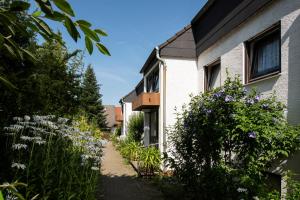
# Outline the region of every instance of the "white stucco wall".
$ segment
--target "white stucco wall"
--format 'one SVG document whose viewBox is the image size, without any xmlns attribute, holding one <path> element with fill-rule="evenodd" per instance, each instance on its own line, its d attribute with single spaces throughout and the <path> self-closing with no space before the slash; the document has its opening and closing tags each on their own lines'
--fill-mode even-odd
<svg viewBox="0 0 300 200">
<path fill-rule="evenodd" d="M 164 123 L 160 123 L 160 128 L 161 126 L 160 133 L 166 134 L 168 129 L 172 127 L 176 121 L 176 113 L 175 108 L 178 108 L 178 111 L 180 111 L 183 105 L 189 102 L 191 94 L 195 95 L 197 92 L 197 66 L 195 60 L 176 59 L 170 58 L 165 58 L 166 66 L 165 84 L 165 88 L 161 88 L 160 99 L 161 104 L 160 109 L 160 122 L 164 120 Z M 159 142 L 160 144 L 160 149 L 162 149 L 163 134 L 160 134 Z M 165 109 L 162 105 L 164 101 L 163 98 L 163 89 L 165 89 Z M 164 72 L 161 66 L 161 74 Z M 163 83 L 163 77 L 161 80 L 161 86 Z M 165 114 L 165 118 L 163 118 L 163 113 Z M 167 141 L 167 134 L 166 137 L 166 143 Z"/>
<path fill-rule="evenodd" d="M 300 43 L 300 1 L 290 0 L 277 0 L 238 27 L 222 38 L 209 48 L 200 54 L 197 61 L 198 63 L 198 72 L 199 80 L 198 84 L 200 93 L 204 90 L 204 66 L 220 58 L 221 62 L 221 83 L 226 79 L 226 67 L 231 75 L 237 74 L 241 75 L 242 81 L 244 78 L 244 42 L 276 23 L 280 21 L 281 25 L 281 71 L 280 75 L 269 79 L 249 84 L 247 87 L 256 87 L 258 91 L 262 93 L 262 95 L 269 95 L 275 92 L 279 100 L 286 104 L 288 109 L 288 113 L 287 116 L 290 123 L 300 123 L 300 70 Z"/>
<path fill-rule="evenodd" d="M 167 66 L 166 75 L 166 127 L 172 126 L 176 120 L 176 114 L 175 108 L 178 108 L 178 111 L 180 111 L 183 105 L 189 102 L 191 94 L 196 96 L 197 92 L 197 68 L 196 61 L 192 60 L 174 59 L 165 59 L 165 61 Z"/>
</svg>

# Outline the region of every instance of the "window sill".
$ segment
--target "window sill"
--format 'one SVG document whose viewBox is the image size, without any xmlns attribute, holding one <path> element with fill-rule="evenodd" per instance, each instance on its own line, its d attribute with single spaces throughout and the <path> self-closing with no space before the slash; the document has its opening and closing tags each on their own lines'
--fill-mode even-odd
<svg viewBox="0 0 300 200">
<path fill-rule="evenodd" d="M 275 73 L 268 75 L 264 77 L 258 78 L 254 80 L 250 81 L 249 82 L 244 84 L 244 86 L 248 86 L 254 84 L 264 81 L 271 79 L 280 77 L 281 75 L 281 73 L 279 72 L 275 72 Z"/>
</svg>

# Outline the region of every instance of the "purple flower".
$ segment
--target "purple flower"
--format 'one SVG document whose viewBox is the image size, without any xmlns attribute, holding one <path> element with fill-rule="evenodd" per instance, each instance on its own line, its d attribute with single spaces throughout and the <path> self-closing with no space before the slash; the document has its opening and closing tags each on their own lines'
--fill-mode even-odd
<svg viewBox="0 0 300 200">
<path fill-rule="evenodd" d="M 205 108 L 203 109 L 204 113 L 208 114 L 212 113 L 212 110 L 211 109 L 207 109 Z"/>
<path fill-rule="evenodd" d="M 260 96 L 257 95 L 254 99 L 255 104 L 256 103 L 260 100 Z"/>
<path fill-rule="evenodd" d="M 226 95 L 225 100 L 225 102 L 230 102 L 234 101 L 234 98 L 232 96 L 228 95 Z"/>
<path fill-rule="evenodd" d="M 248 137 L 254 139 L 256 138 L 256 133 L 253 131 L 252 131 L 248 133 Z"/>
<path fill-rule="evenodd" d="M 214 98 L 218 98 L 222 96 L 223 95 L 219 92 L 215 93 L 213 95 Z"/>
<path fill-rule="evenodd" d="M 246 102 L 246 104 L 250 105 L 254 104 L 254 100 L 252 99 L 247 99 Z"/>
<path fill-rule="evenodd" d="M 246 88 L 243 88 L 243 94 L 245 95 L 248 91 Z"/>
</svg>

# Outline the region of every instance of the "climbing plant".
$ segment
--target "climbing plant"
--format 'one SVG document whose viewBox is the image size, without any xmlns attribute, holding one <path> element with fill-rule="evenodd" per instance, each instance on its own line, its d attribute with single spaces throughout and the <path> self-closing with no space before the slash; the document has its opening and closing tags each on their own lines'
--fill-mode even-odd
<svg viewBox="0 0 300 200">
<path fill-rule="evenodd" d="M 299 147 L 299 129 L 293 127 L 288 124 L 284 116 L 284 105 L 276 100 L 275 96 L 267 97 L 262 98 L 257 92 L 253 90 L 248 92 L 241 83 L 239 77 L 227 78 L 223 86 L 196 96 L 192 98 L 189 104 L 184 107 L 181 113 L 177 115 L 177 121 L 173 130 L 170 131 L 170 144 L 173 148 L 169 151 L 169 160 L 170 167 L 174 168 L 176 176 L 186 187 L 196 199 L 219 199 L 220 196 L 224 199 L 250 199 L 264 193 L 262 190 L 266 177 L 264 172 L 269 168 L 274 160 L 283 157 L 287 157 Z"/>
</svg>

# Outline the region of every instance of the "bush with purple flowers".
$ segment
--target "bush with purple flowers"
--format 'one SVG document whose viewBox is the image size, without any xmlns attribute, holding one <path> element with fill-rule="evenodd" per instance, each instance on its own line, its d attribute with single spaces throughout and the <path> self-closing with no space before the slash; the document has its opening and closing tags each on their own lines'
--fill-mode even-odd
<svg viewBox="0 0 300 200">
<path fill-rule="evenodd" d="M 299 130 L 295 127 L 289 126 L 284 116 L 284 105 L 276 100 L 274 96 L 262 98 L 258 93 L 253 90 L 248 92 L 241 83 L 239 77 L 228 78 L 223 86 L 192 98 L 189 104 L 185 106 L 180 114 L 178 114 L 177 121 L 170 133 L 170 143 L 173 148 L 168 152 L 170 156 L 168 160 L 171 168 L 173 168 L 176 176 L 186 187 L 193 194 L 195 199 L 238 199 L 251 199 L 257 196 L 261 196 L 267 191 L 263 191 L 266 176 L 264 176 L 262 172 L 266 171 L 276 159 L 288 156 L 299 147 Z"/>
</svg>

